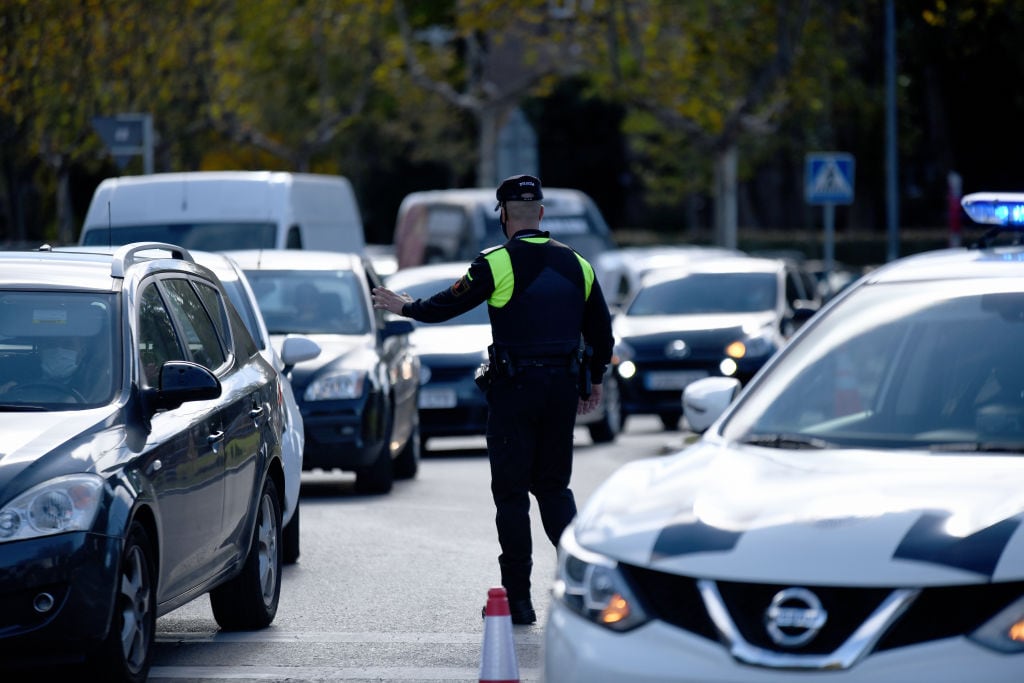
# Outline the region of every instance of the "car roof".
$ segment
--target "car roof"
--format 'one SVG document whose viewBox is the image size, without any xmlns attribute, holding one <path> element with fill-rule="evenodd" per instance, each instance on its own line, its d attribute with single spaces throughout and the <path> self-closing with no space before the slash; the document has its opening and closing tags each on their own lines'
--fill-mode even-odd
<svg viewBox="0 0 1024 683">
<path fill-rule="evenodd" d="M 681 278 L 693 273 L 784 273 L 785 265 L 783 260 L 743 256 L 723 256 L 696 260 L 675 266 L 669 266 L 652 270 L 645 274 L 643 279 L 644 285 Z"/>
<path fill-rule="evenodd" d="M 1024 246 L 1006 246 L 981 249 L 955 248 L 919 253 L 883 265 L 864 276 L 865 282 L 876 283 L 897 282 L 915 280 L 949 280 L 997 277 L 1024 277 Z"/>
<path fill-rule="evenodd" d="M 403 268 L 388 276 L 387 280 L 388 286 L 406 286 L 417 283 L 448 279 L 453 280 L 457 279 L 467 272 L 469 263 L 461 262 L 446 262 Z"/>
<path fill-rule="evenodd" d="M 132 266 L 142 263 L 155 264 L 151 268 L 168 268 L 192 272 L 196 269 L 208 270 L 195 263 L 189 251 L 176 246 L 154 243 L 133 243 L 129 245 L 88 247 L 74 246 L 53 248 L 45 245 L 34 251 L 0 251 L 0 285 L 46 289 L 79 289 L 97 291 L 115 291 L 119 289 L 126 273 Z M 160 257 L 152 252 L 167 249 L 176 251 L 176 256 Z"/>
<path fill-rule="evenodd" d="M 244 270 L 361 270 L 364 266 L 366 257 L 359 253 L 293 249 L 254 249 L 250 250 L 229 250 L 222 253 L 230 257 Z"/>
</svg>

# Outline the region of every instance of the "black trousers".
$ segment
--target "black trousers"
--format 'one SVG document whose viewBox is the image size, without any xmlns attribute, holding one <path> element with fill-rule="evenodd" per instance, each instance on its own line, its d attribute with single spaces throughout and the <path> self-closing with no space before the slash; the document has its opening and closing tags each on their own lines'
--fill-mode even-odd
<svg viewBox="0 0 1024 683">
<path fill-rule="evenodd" d="M 513 377 L 498 377 L 488 391 L 489 416 L 486 434 L 491 473 L 491 489 L 496 508 L 496 524 L 501 552 L 499 559 L 502 581 L 510 600 L 530 599 L 530 575 L 532 567 L 532 547 L 529 494 L 536 498 L 545 532 L 552 544 L 556 545 L 561 534 L 576 514 L 576 504 L 569 486 L 572 472 L 573 438 L 578 400 L 577 377 L 565 367 L 519 367 Z"/>
</svg>

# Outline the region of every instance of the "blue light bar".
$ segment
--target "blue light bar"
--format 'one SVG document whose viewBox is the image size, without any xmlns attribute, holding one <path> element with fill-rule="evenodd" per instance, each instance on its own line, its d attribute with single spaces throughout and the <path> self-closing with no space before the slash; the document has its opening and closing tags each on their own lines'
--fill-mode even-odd
<svg viewBox="0 0 1024 683">
<path fill-rule="evenodd" d="M 961 203 L 969 217 L 977 223 L 998 225 L 1014 228 L 1024 228 L 1024 193 L 972 193 L 963 197 Z"/>
</svg>

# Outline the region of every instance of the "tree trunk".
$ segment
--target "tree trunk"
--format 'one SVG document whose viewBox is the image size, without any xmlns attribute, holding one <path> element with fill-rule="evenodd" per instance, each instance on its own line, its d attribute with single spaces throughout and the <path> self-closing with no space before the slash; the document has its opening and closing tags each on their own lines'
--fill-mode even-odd
<svg viewBox="0 0 1024 683">
<path fill-rule="evenodd" d="M 57 168 L 57 204 L 56 208 L 58 229 L 57 241 L 61 245 L 73 244 L 76 239 L 73 208 L 71 204 L 69 174 L 69 162 L 62 156 Z"/>
<path fill-rule="evenodd" d="M 738 244 L 737 207 L 737 150 L 735 145 L 730 145 L 717 154 L 714 161 L 715 167 L 715 231 L 715 244 L 728 248 L 736 249 Z"/>
</svg>

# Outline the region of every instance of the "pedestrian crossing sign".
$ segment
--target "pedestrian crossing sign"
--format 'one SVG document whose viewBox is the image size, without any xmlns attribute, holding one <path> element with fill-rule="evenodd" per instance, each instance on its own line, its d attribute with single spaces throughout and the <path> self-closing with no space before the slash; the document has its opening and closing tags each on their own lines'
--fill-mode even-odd
<svg viewBox="0 0 1024 683">
<path fill-rule="evenodd" d="M 854 196 L 854 156 L 848 153 L 836 152 L 818 152 L 807 154 L 805 168 L 805 196 L 808 204 L 852 204 Z"/>
</svg>

